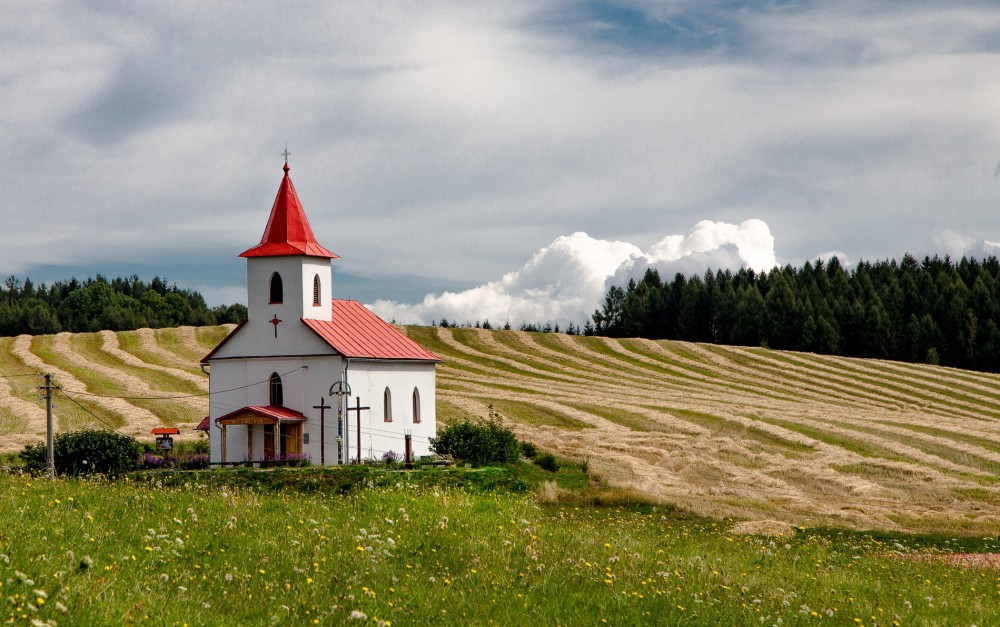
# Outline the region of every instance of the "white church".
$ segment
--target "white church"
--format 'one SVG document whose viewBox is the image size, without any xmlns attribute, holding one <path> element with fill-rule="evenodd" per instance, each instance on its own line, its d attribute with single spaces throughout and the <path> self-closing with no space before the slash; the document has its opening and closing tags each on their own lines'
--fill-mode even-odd
<svg viewBox="0 0 1000 627">
<path fill-rule="evenodd" d="M 289 176 L 288 160 L 261 242 L 239 255 L 247 260 L 248 318 L 201 360 L 210 375 L 210 414 L 198 428 L 208 429 L 211 464 L 249 462 L 262 465 L 306 458 L 313 464 L 334 465 L 381 458 L 391 451 L 402 460 L 408 447 L 414 459 L 429 452 L 429 438 L 435 436 L 435 366 L 441 360 L 356 301 L 333 299 L 331 260 L 339 258 L 317 242 Z"/>
</svg>

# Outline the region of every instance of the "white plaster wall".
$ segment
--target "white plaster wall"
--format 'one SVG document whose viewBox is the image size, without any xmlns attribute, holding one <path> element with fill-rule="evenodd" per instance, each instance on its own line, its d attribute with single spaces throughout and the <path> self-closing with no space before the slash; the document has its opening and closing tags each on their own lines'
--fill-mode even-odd
<svg viewBox="0 0 1000 627">
<path fill-rule="evenodd" d="M 351 407 L 356 406 L 356 397 L 360 397 L 361 405 L 372 408 L 361 413 L 361 456 L 363 460 L 371 458 L 380 459 L 385 452 L 394 450 L 402 459 L 405 449 L 404 432 L 409 431 L 412 435 L 414 458 L 430 454 L 428 439 L 436 434 L 435 368 L 433 364 L 383 361 L 372 362 L 352 360 L 346 377 L 352 390 Z M 349 430 L 350 459 L 357 459 L 357 414 L 350 411 Z M 415 387 L 419 390 L 421 417 L 421 423 L 413 423 L 412 394 Z M 392 422 L 384 422 L 384 391 L 387 386 L 391 390 Z"/>
<path fill-rule="evenodd" d="M 298 318 L 277 314 L 282 323 L 277 325 L 277 337 L 275 337 L 275 325 L 268 321 L 262 321 L 258 318 L 250 318 L 213 356 L 213 361 L 233 357 L 280 357 L 296 355 L 335 355 L 334 350 Z"/>
<path fill-rule="evenodd" d="M 302 432 L 309 437 L 303 448 L 313 464 L 335 465 L 338 461 L 338 421 L 340 416 L 338 399 L 329 395 L 330 385 L 342 377 L 345 362 L 339 357 L 300 357 L 273 359 L 211 360 L 210 433 L 211 461 L 243 462 L 247 449 L 248 426 L 227 426 L 227 457 L 222 460 L 221 429 L 213 422 L 216 418 L 247 406 L 269 404 L 269 376 L 275 371 L 282 376 L 284 405 L 307 416 Z M 411 432 L 414 458 L 429 454 L 429 438 L 436 434 L 435 370 L 433 364 L 367 361 L 352 360 L 347 371 L 347 381 L 353 391 L 347 406 L 354 407 L 359 397 L 361 405 L 372 408 L 361 412 L 361 459 L 379 458 L 390 449 L 403 457 L 405 449 L 404 432 Z M 356 412 L 347 412 L 344 461 L 356 459 L 358 440 Z M 420 392 L 421 423 L 413 423 L 412 394 L 415 386 Z M 388 385 L 392 398 L 392 422 L 384 422 L 384 390 Z M 262 429 L 251 430 L 254 435 L 254 459 L 260 458 L 263 450 Z M 332 407 L 324 412 L 325 439 L 321 431 L 321 416 L 318 407 L 321 399 Z"/>
<path fill-rule="evenodd" d="M 275 315 L 286 322 L 300 318 L 331 320 L 332 274 L 330 260 L 322 258 L 301 256 L 283 256 L 279 257 L 252 257 L 247 259 L 248 318 L 252 321 L 267 322 Z M 279 304 L 270 303 L 270 282 L 274 271 L 281 275 L 283 288 L 283 302 Z M 320 275 L 321 289 L 321 306 L 313 307 L 313 276 Z"/>
<path fill-rule="evenodd" d="M 269 404 L 270 389 L 269 384 L 271 374 L 275 372 L 282 376 L 283 406 L 302 413 L 307 418 L 302 431 L 309 434 L 309 443 L 302 448 L 318 465 L 320 458 L 320 411 L 312 406 L 320 404 L 321 397 L 329 397 L 328 390 L 333 381 L 339 380 L 343 361 L 337 356 L 322 357 L 297 357 L 250 359 L 213 359 L 210 363 L 210 457 L 212 462 L 225 461 L 229 462 L 242 461 L 247 450 L 247 427 L 241 425 L 227 426 L 227 457 L 222 460 L 221 428 L 216 426 L 215 419 L 246 406 L 265 406 Z M 330 444 L 331 426 L 335 434 L 335 410 L 327 410 L 327 464 L 336 462 L 336 448 Z M 255 433 L 255 458 L 261 454 L 263 449 L 262 431 L 258 428 Z M 331 463 L 330 450 L 334 455 Z M 334 404 L 327 399 L 326 404 Z"/>
</svg>

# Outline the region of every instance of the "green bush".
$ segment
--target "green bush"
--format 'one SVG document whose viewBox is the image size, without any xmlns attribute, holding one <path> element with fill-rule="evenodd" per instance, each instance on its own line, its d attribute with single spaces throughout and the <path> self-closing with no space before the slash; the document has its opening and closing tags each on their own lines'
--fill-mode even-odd
<svg viewBox="0 0 1000 627">
<path fill-rule="evenodd" d="M 54 460 L 57 474 L 74 475 L 96 473 L 112 475 L 138 468 L 142 447 L 134 438 L 111 431 L 87 429 L 55 435 L 54 441 Z M 26 445 L 20 455 L 29 471 L 43 472 L 47 469 L 45 444 Z"/>
<path fill-rule="evenodd" d="M 514 464 L 519 458 L 519 447 L 515 434 L 501 424 L 499 416 L 490 405 L 488 419 L 481 418 L 475 421 L 465 419 L 446 427 L 435 437 L 430 439 L 431 449 L 437 454 L 448 454 L 457 459 L 475 466 L 481 466 L 493 464 Z"/>
<path fill-rule="evenodd" d="M 24 464 L 26 470 L 30 472 L 42 472 L 46 470 L 46 460 L 47 454 L 45 443 L 27 444 L 19 455 Z"/>
<path fill-rule="evenodd" d="M 520 444 L 521 453 L 525 458 L 530 459 L 534 459 L 538 454 L 537 448 L 533 443 L 525 441 L 521 441 Z"/>
<path fill-rule="evenodd" d="M 543 469 L 552 472 L 556 472 L 559 467 L 558 463 L 555 457 L 552 453 L 541 453 L 534 459 L 534 463 Z"/>
</svg>

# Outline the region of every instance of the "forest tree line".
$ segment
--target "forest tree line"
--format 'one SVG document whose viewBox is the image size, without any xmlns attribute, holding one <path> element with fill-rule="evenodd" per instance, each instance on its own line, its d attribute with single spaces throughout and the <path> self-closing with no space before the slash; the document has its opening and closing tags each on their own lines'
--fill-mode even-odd
<svg viewBox="0 0 1000 627">
<path fill-rule="evenodd" d="M 35 286 L 28 278 L 22 281 L 16 276 L 7 276 L 0 291 L 0 336 L 51 334 L 63 331 L 84 332 L 133 330 L 144 327 L 159 328 L 187 325 L 199 326 L 239 322 L 247 318 L 247 308 L 240 304 L 209 308 L 200 293 L 180 288 L 157 276 L 147 283 L 134 276 L 109 280 L 101 275 L 81 281 L 74 279 Z"/>
<path fill-rule="evenodd" d="M 594 311 L 591 333 L 613 337 L 637 337 L 748 346 L 937 364 L 1000 373 L 1000 262 L 993 256 L 981 261 L 964 257 L 955 264 L 947 257 L 925 257 L 922 262 L 907 254 L 901 261 L 862 262 L 848 272 L 835 257 L 827 262 L 808 262 L 799 269 L 789 266 L 759 273 L 750 270 L 706 272 L 703 277 L 678 274 L 665 283 L 655 270 L 648 270 L 640 281 L 631 280 L 625 287 L 611 286 L 600 309 Z"/>
</svg>

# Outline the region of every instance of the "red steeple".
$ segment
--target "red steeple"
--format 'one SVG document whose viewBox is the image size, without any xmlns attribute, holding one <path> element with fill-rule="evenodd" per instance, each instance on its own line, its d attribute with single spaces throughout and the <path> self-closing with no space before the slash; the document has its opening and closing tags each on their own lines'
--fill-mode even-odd
<svg viewBox="0 0 1000 627">
<path fill-rule="evenodd" d="M 340 257 L 321 246 L 316 240 L 288 174 L 290 168 L 286 160 L 284 167 L 284 175 L 272 208 L 268 223 L 260 243 L 256 246 L 241 253 L 239 257 L 294 256 L 309 256 L 331 258 Z"/>
</svg>

